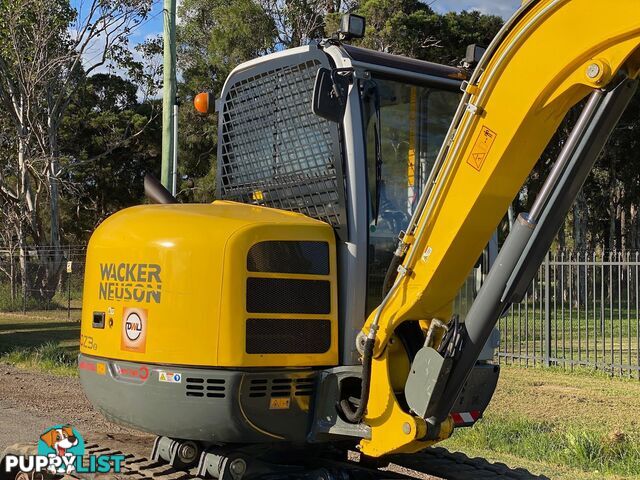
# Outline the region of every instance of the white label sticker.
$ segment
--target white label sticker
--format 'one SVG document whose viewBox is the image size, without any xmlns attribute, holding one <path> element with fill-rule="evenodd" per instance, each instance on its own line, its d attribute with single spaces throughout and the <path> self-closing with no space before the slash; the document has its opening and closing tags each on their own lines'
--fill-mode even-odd
<svg viewBox="0 0 640 480">
<path fill-rule="evenodd" d="M 159 376 L 159 380 L 160 382 L 171 383 L 181 383 L 182 376 L 181 373 L 176 372 L 162 371 L 158 371 Z"/>
</svg>

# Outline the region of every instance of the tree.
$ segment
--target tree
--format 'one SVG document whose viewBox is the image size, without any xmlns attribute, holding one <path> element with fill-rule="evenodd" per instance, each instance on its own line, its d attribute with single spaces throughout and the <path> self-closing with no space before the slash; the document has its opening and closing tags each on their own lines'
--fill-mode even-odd
<svg viewBox="0 0 640 480">
<path fill-rule="evenodd" d="M 277 33 L 274 19 L 267 14 L 261 6 L 251 0 L 232 0 L 228 3 L 217 0 L 184 0 L 178 11 L 180 19 L 177 32 L 179 65 L 183 79 L 178 90 L 179 98 L 183 100 L 179 109 L 179 164 L 180 174 L 187 179 L 180 184 L 180 194 L 183 199 L 191 201 L 210 201 L 215 191 L 216 138 L 217 122 L 215 116 L 202 117 L 195 112 L 189 100 L 198 93 L 206 91 L 217 97 L 228 74 L 240 63 L 273 51 L 277 42 Z"/>
<path fill-rule="evenodd" d="M 81 1 L 74 10 L 67 0 L 3 0 L 0 4 L 0 100 L 6 121 L 10 122 L 15 143 L 15 154 L 6 158 L 0 172 L 0 192 L 4 217 L 8 222 L 2 227 L 12 231 L 19 243 L 22 286 L 44 298 L 51 295 L 59 279 L 62 263 L 60 213 L 61 153 L 59 141 L 59 130 L 72 97 L 86 77 L 107 63 L 129 60 L 128 37 L 132 29 L 144 19 L 149 12 L 150 0 Z M 36 272 L 27 273 L 27 257 L 33 253 L 42 267 Z M 52 248 L 28 248 L 28 244 L 40 247 L 47 245 Z"/>
<path fill-rule="evenodd" d="M 464 56 L 468 45 L 473 43 L 487 47 L 504 22 L 500 17 L 482 14 L 476 11 L 450 12 L 444 15 L 437 14 L 426 4 L 417 0 L 363 0 L 356 11 L 367 19 L 367 30 L 365 38 L 360 42 L 362 46 L 373 49 L 439 63 L 454 65 L 458 64 Z"/>
<path fill-rule="evenodd" d="M 82 244 L 102 220 L 119 210 L 144 201 L 143 182 L 145 173 L 159 174 L 161 137 L 160 112 L 161 106 L 158 100 L 139 102 L 138 97 L 138 86 L 114 74 L 93 74 L 76 93 L 70 103 L 68 112 L 60 132 L 62 149 L 65 153 L 63 169 L 65 190 L 61 209 L 64 228 L 64 236 L 68 242 Z"/>
</svg>

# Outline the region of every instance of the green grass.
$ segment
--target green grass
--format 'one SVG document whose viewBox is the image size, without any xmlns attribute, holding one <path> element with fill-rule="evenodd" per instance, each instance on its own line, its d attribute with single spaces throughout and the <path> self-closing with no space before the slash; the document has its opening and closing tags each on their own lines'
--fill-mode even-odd
<svg viewBox="0 0 640 480">
<path fill-rule="evenodd" d="M 0 313 L 0 362 L 8 363 L 15 366 L 49 372 L 61 375 L 77 375 L 77 357 L 79 350 L 80 312 L 73 309 L 70 321 L 66 311 L 42 311 L 30 312 L 26 315 L 14 313 Z"/>
<path fill-rule="evenodd" d="M 491 461 L 503 462 L 514 468 L 520 467 L 558 480 L 640 478 L 640 384 L 638 380 L 611 378 L 603 373 L 581 368 L 569 373 L 561 368 L 522 368 L 502 364 L 501 378 L 495 395 L 483 419 L 474 428 L 457 430 L 452 438 L 442 443 L 445 448 L 461 451 L 470 456 L 484 457 Z M 67 375 L 76 375 L 80 311 L 74 309 L 71 322 L 67 320 L 65 311 L 31 311 L 28 315 L 0 313 L 0 360 L 20 367 Z"/>
<path fill-rule="evenodd" d="M 535 473 L 562 480 L 594 479 L 640 478 L 640 381 L 606 377 L 603 373 L 581 368 L 569 373 L 562 369 L 524 368 L 503 365 L 498 389 L 483 419 L 472 428 L 457 430 L 452 438 L 442 444 L 446 449 L 462 451 L 470 456 L 478 456 L 505 463 L 513 467 L 524 467 Z"/>
<path fill-rule="evenodd" d="M 551 422 L 531 420 L 523 416 L 510 416 L 490 415 L 473 428 L 461 430 L 447 443 L 446 447 L 464 451 L 470 448 L 476 450 L 486 450 L 499 454 L 506 454 L 536 462 L 555 464 L 588 473 L 629 477 L 640 475 L 640 437 L 619 431 L 609 432 L 597 429 L 587 430 L 582 427 L 573 426 L 567 429 L 560 425 Z"/>
<path fill-rule="evenodd" d="M 613 331 L 614 339 L 621 335 L 636 338 L 640 323 L 640 315 L 633 309 L 613 309 L 605 308 L 602 318 L 599 308 L 595 311 L 596 319 L 590 303 L 587 314 L 582 307 L 580 311 L 575 307 L 571 310 L 567 308 L 563 310 L 559 309 L 554 312 L 553 307 L 550 311 L 550 316 L 552 331 L 557 331 L 559 335 L 572 333 L 576 336 L 579 329 L 584 332 L 587 327 L 590 336 L 597 335 L 599 337 L 603 334 L 610 337 Z M 516 334 L 520 331 L 524 335 L 527 331 L 529 335 L 541 335 L 540 328 L 545 322 L 545 311 L 538 306 L 525 309 L 524 305 L 520 306 L 516 305 L 505 317 L 500 320 L 500 325 L 506 326 L 509 330 L 513 329 Z"/>
<path fill-rule="evenodd" d="M 594 321 L 591 310 L 586 318 L 583 309 L 579 312 L 574 308 L 570 321 L 568 311 L 564 311 L 564 322 L 560 311 L 551 312 L 551 356 L 559 359 L 558 365 L 564 365 L 563 359 L 593 363 L 597 361 L 599 368 L 603 369 L 604 364 L 618 364 L 636 366 L 640 365 L 638 328 L 640 323 L 636 311 L 622 311 L 614 310 L 611 314 L 607 308 L 602 322 L 599 316 Z M 501 352 L 517 355 L 534 355 L 541 359 L 544 351 L 544 313 L 538 308 L 528 308 L 528 319 L 525 315 L 525 309 L 521 308 L 520 312 L 516 309 L 497 323 L 501 334 Z M 622 371 L 604 367 L 612 374 L 629 375 L 629 370 Z M 630 375 L 637 377 L 640 372 L 633 370 Z M 515 359 L 515 362 L 526 363 L 525 359 Z M 569 362 L 566 368 L 572 368 Z"/>
<path fill-rule="evenodd" d="M 19 289 L 16 297 L 12 300 L 10 286 L 7 284 L 0 284 L 0 312 L 16 312 L 46 310 L 44 311 L 59 310 L 66 310 L 69 300 L 69 293 L 72 308 L 80 308 L 82 296 L 82 284 L 78 285 L 78 280 L 74 278 L 72 282 L 72 287 L 70 291 L 64 290 L 65 289 L 56 291 L 52 299 L 48 300 L 37 299 L 27 293 L 26 302 L 23 298 L 22 291 Z"/>
<path fill-rule="evenodd" d="M 77 376 L 77 355 L 62 347 L 59 343 L 53 342 L 49 342 L 39 346 L 30 348 L 15 348 L 7 352 L 0 355 L 0 361 L 22 368 L 33 369 L 59 375 L 73 376 Z"/>
</svg>

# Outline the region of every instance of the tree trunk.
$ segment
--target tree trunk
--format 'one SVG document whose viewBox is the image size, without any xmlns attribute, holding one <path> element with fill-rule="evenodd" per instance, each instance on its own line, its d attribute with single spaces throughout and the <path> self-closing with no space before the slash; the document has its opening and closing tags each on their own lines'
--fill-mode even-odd
<svg viewBox="0 0 640 480">
<path fill-rule="evenodd" d="M 614 156 L 610 156 L 609 183 L 609 208 L 608 210 L 609 216 L 608 249 L 613 252 L 617 248 L 616 235 L 617 205 L 616 178 L 616 164 Z"/>
<path fill-rule="evenodd" d="M 629 208 L 629 218 L 627 226 L 628 230 L 628 245 L 629 249 L 633 251 L 638 250 L 637 233 L 637 220 L 638 222 L 637 213 L 637 209 L 636 205 L 632 203 Z"/>
<path fill-rule="evenodd" d="M 46 265 L 41 293 L 44 299 L 49 300 L 53 297 L 60 280 L 62 257 L 60 231 L 59 178 L 58 180 L 59 166 L 58 125 L 56 120 L 50 115 L 48 119 L 48 129 L 50 153 L 49 164 L 47 179 L 49 187 L 50 197 L 50 250 L 45 254 L 45 258 L 41 258 L 41 264 Z"/>
<path fill-rule="evenodd" d="M 574 246 L 576 250 L 582 250 L 586 248 L 587 244 L 587 223 L 588 213 L 587 211 L 588 207 L 586 199 L 582 190 L 581 189 L 576 198 L 573 208 L 573 224 Z"/>
</svg>

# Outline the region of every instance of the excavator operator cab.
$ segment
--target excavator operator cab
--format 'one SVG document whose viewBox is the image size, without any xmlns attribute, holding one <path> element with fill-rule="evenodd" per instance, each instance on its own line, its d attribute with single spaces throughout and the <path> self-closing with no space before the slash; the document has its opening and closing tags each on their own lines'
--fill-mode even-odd
<svg viewBox="0 0 640 480">
<path fill-rule="evenodd" d="M 335 404 L 354 398 L 363 382 L 363 368 L 356 340 L 368 316 L 382 300 L 384 280 L 402 231 L 407 228 L 460 100 L 463 70 L 364 49 L 331 40 L 271 54 L 239 65 L 228 77 L 216 106 L 218 113 L 217 196 L 212 204 L 178 204 L 168 192 L 156 196 L 163 205 L 141 205 L 118 212 L 102 223 L 90 239 L 83 305 L 82 335 L 93 342 L 81 349 L 80 378 L 91 402 L 111 420 L 167 438 L 220 444 L 331 441 L 338 437 L 354 442 L 369 436 L 370 427 L 346 419 Z M 487 362 L 494 356 L 490 347 L 469 377 L 465 394 L 460 396 L 453 413 L 470 413 L 455 426 L 471 426 L 485 409 L 497 384 L 498 366 Z M 410 332 L 399 335 L 398 365 L 394 392 L 401 398 L 411 359 L 425 340 L 416 320 Z M 473 276 L 454 304 L 462 319 L 475 293 Z M 208 97 L 200 97 L 202 110 L 209 110 Z"/>
<path fill-rule="evenodd" d="M 355 338 L 362 322 L 382 300 L 383 282 L 400 234 L 407 227 L 460 100 L 462 83 L 467 74 L 461 69 L 369 50 L 330 40 L 273 54 L 240 65 L 229 76 L 219 99 L 218 198 L 294 211 L 322 220 L 333 226 L 338 240 L 341 335 L 340 358 L 342 366 L 359 364 Z M 475 282 L 470 278 L 469 285 L 461 291 L 456 304 L 463 309 L 471 303 Z M 488 349 L 486 359 L 493 354 Z"/>
</svg>

